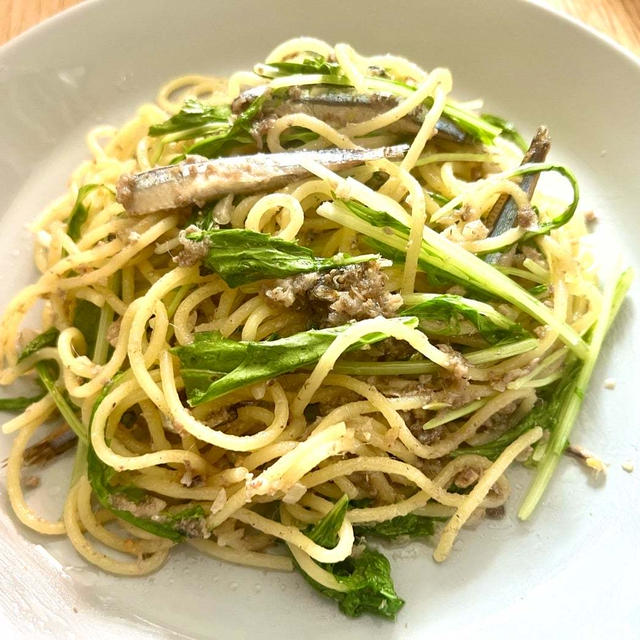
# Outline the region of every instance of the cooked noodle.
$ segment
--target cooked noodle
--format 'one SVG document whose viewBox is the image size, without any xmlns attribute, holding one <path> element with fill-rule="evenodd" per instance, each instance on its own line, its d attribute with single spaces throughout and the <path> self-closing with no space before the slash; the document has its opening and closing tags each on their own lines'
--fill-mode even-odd
<svg viewBox="0 0 640 640">
<path fill-rule="evenodd" d="M 161 567 L 176 542 L 133 526 L 118 510 L 153 519 L 161 504 L 168 514 L 198 507 L 199 516 L 183 521 L 181 531 L 199 551 L 227 561 L 276 570 L 291 570 L 294 565 L 283 553 L 288 546 L 298 567 L 325 588 L 347 590 L 325 566 L 348 558 L 354 549 L 354 525 L 382 523 L 405 515 L 449 517 L 435 546 L 434 559 L 444 561 L 465 521 L 504 506 L 510 492 L 505 470 L 544 436 L 539 426 L 522 432 L 497 456 L 478 455 L 470 449 L 494 441 L 526 415 L 559 377 L 571 353 L 554 327 L 545 326 L 509 302 L 488 296 L 487 303 L 526 330 L 530 344 L 511 355 L 475 364 L 471 354 L 491 347 L 466 319 L 452 336 L 440 327 L 411 326 L 377 314 L 348 326 L 311 366 L 242 387 L 190 409 L 179 362 L 171 348 L 191 344 L 199 331 L 215 331 L 234 340 L 257 341 L 290 336 L 309 329 L 317 311 L 303 304 L 286 306 L 264 290 L 271 282 L 230 287 L 219 275 L 196 265 L 176 265 L 191 211 L 159 211 L 141 216 L 127 215 L 113 197 L 119 176 L 167 164 L 188 148 L 192 141 L 147 135 L 150 127 L 179 112 L 185 98 L 197 98 L 209 105 L 228 105 L 242 89 L 270 82 L 273 87 L 303 86 L 323 82 L 311 74 L 267 78 L 243 71 L 227 79 L 185 75 L 164 85 L 155 104 L 140 107 L 135 117 L 119 129 L 99 126 L 86 138 L 92 158 L 72 173 L 68 194 L 54 202 L 32 225 L 39 278 L 10 301 L 0 325 L 1 383 L 32 375 L 37 363 L 56 361 L 59 374 L 55 383 L 66 396 L 88 440 L 79 444 L 76 469 L 60 522 L 42 519 L 26 504 L 21 487 L 23 455 L 30 439 L 57 411 L 50 394 L 4 424 L 4 433 L 17 432 L 9 459 L 8 494 L 17 518 L 40 534 L 66 535 L 84 559 L 116 575 L 142 575 Z M 521 209 L 530 208 L 529 197 L 511 177 L 522 157 L 517 147 L 500 136 L 491 144 L 461 144 L 434 137 L 434 127 L 451 99 L 452 79 L 448 69 L 423 70 L 395 56 L 362 57 L 349 47 L 303 38 L 283 43 L 266 58 L 268 63 L 303 60 L 310 50 L 339 63 L 347 82 L 361 92 L 388 90 L 397 79 L 398 106 L 363 121 L 336 126 L 304 112 L 274 119 L 265 139 L 267 152 L 292 151 L 286 137 L 292 130 L 318 134 L 295 149 L 336 147 L 353 150 L 394 139 L 383 131 L 424 103 L 429 107 L 403 161 L 380 160 L 342 173 L 308 162 L 309 176 L 271 193 L 219 198 L 213 213 L 224 227 L 252 230 L 311 247 L 317 256 L 372 253 L 360 232 L 339 223 L 340 200 L 354 200 L 407 225 L 406 260 L 381 262 L 388 294 L 460 293 L 461 287 L 426 277 L 420 256 L 424 228 L 475 255 L 518 246 L 497 268 L 524 288 L 538 286 L 547 309 L 567 330 L 584 337 L 601 311 L 602 302 L 588 250 L 579 241 L 586 228 L 577 214 L 569 223 L 524 245 L 517 245 L 528 230 L 518 226 L 494 238 L 487 238 L 488 216 L 499 195 L 508 194 Z M 43 329 L 58 328 L 57 343 L 19 361 L 24 317 L 40 303 Z M 355 503 L 343 519 L 333 549 L 311 541 L 305 528 L 321 519 L 344 493 Z M 87 445 L 111 473 L 106 486 L 127 485 L 132 491 L 112 498 L 113 514 L 98 508 Z M 97 344 L 92 352 L 73 317 L 81 300 L 100 309 Z M 68 221 L 80 188 L 100 184 L 83 197 L 88 214 L 79 237 L 71 237 Z M 538 191 L 534 199 L 540 222 L 552 220 L 566 205 Z M 423 371 L 375 375 L 376 362 L 423 363 Z M 388 337 L 384 345 L 405 355 L 390 355 L 377 345 L 346 353 L 363 338 L 378 332 Z M 370 367 L 365 374 L 345 373 L 355 360 Z M 233 153 L 255 153 L 248 144 Z M 383 184 L 374 184 L 373 176 L 383 174 Z M 144 502 L 136 502 L 136 491 L 145 493 Z"/>
</svg>

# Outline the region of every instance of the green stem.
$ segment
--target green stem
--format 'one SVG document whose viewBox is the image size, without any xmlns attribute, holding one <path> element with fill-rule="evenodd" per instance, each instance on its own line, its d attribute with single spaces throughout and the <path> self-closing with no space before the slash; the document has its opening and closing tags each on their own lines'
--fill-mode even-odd
<svg viewBox="0 0 640 640">
<path fill-rule="evenodd" d="M 113 321 L 114 315 L 114 310 L 109 304 L 105 303 L 101 309 L 92 361 L 101 365 L 107 361 L 109 349 L 109 343 L 106 336 L 109 328 Z M 80 477 L 86 474 L 87 470 L 88 444 L 86 435 L 85 438 L 79 438 L 75 454 L 74 463 L 71 476 L 70 486 L 73 487 Z M 120 288 L 120 278 L 118 272 L 109 279 L 108 287 L 113 291 L 117 293 Z M 72 429 L 77 433 L 72 423 L 65 417 Z"/>
<path fill-rule="evenodd" d="M 77 416 L 74 410 L 56 385 L 56 380 L 51 377 L 49 365 L 45 360 L 35 364 L 36 370 L 43 384 L 52 398 L 62 416 L 70 427 L 82 442 L 87 442 L 87 433 L 85 427 Z"/>
<path fill-rule="evenodd" d="M 76 448 L 70 483 L 70 487 L 74 486 L 80 477 L 86 474 L 87 470 L 88 443 L 78 439 L 77 447 Z"/>
<path fill-rule="evenodd" d="M 567 389 L 555 428 L 552 433 L 544 455 L 537 469 L 537 473 L 525 497 L 518 514 L 521 520 L 528 519 L 541 499 L 550 481 L 568 442 L 569 436 L 574 425 L 607 332 L 613 322 L 633 278 L 632 269 L 627 269 L 609 283 L 604 292 L 602 310 L 592 331 L 589 343 L 589 352 L 572 384 Z"/>
<path fill-rule="evenodd" d="M 113 321 L 114 315 L 114 311 L 110 305 L 105 302 L 101 309 L 93 356 L 93 362 L 102 365 L 107 361 L 108 353 L 110 345 L 106 337 L 108 330 Z M 109 280 L 109 288 L 114 291 L 118 290 L 120 281 L 119 274 L 115 273 Z"/>
<path fill-rule="evenodd" d="M 172 318 L 179 305 L 193 286 L 190 284 L 184 284 L 177 289 L 171 301 L 167 306 L 167 311 L 169 319 Z"/>
<path fill-rule="evenodd" d="M 532 317 L 556 331 L 563 342 L 569 346 L 580 359 L 587 358 L 588 347 L 572 327 L 557 318 L 552 310 L 507 277 L 474 255 L 443 237 L 429 227 L 425 227 L 419 259 L 419 268 L 426 272 L 431 267 L 448 274 L 460 282 L 488 292 L 509 302 Z M 406 253 L 409 230 L 400 220 L 394 220 L 394 228 L 374 226 L 359 216 L 343 202 L 330 203 L 326 202 L 317 209 L 318 214 L 401 252 Z M 375 214 L 381 213 L 371 210 Z"/>
<path fill-rule="evenodd" d="M 488 402 L 489 398 L 484 398 L 472 402 L 457 409 L 442 412 L 426 422 L 423 426 L 423 430 L 429 430 L 465 416 L 479 409 Z"/>
<path fill-rule="evenodd" d="M 439 367 L 430 361 L 396 361 L 378 362 L 345 360 L 338 361 L 334 367 L 334 372 L 357 375 L 418 375 L 436 372 Z M 504 345 L 500 345 L 464 354 L 466 360 L 473 365 L 487 364 L 524 353 L 536 348 L 540 342 L 534 338 L 530 338 Z"/>
</svg>

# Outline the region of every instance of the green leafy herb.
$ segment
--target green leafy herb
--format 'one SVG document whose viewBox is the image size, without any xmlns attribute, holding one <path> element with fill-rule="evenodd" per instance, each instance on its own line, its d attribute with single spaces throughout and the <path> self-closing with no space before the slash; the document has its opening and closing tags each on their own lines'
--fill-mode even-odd
<svg viewBox="0 0 640 640">
<path fill-rule="evenodd" d="M 349 509 L 360 508 L 365 508 L 371 506 L 374 502 L 373 498 L 367 497 L 361 498 L 353 499 L 349 501 Z"/>
<path fill-rule="evenodd" d="M 351 617 L 357 617 L 366 612 L 393 620 L 404 603 L 397 595 L 390 573 L 390 565 L 387 559 L 377 551 L 367 548 L 358 557 L 350 557 L 341 562 L 333 564 L 320 564 L 323 568 L 333 574 L 337 581 L 347 587 L 347 591 L 338 591 L 326 587 L 316 582 L 296 564 L 296 566 L 310 585 L 324 595 L 337 601 L 342 612 Z M 348 496 L 344 495 L 324 517 L 306 532 L 307 536 L 319 545 L 329 549 L 335 547 L 338 541 L 338 531 L 342 525 L 349 506 Z"/>
<path fill-rule="evenodd" d="M 230 105 L 206 105 L 195 99 L 189 97 L 184 103 L 179 112 L 161 124 L 153 125 L 149 128 L 149 135 L 154 137 L 170 135 L 172 141 L 191 139 L 206 135 L 223 126 L 230 126 L 229 121 L 231 114 Z"/>
<path fill-rule="evenodd" d="M 45 397 L 46 391 L 35 396 L 27 397 L 22 396 L 10 398 L 0 398 L 0 410 L 19 413 L 23 412 L 27 407 Z"/>
<path fill-rule="evenodd" d="M 349 589 L 345 592 L 331 589 L 319 584 L 302 571 L 301 572 L 308 583 L 325 596 L 337 601 L 342 612 L 351 617 L 358 617 L 365 613 L 368 613 L 393 620 L 405 602 L 397 594 L 391 577 L 390 564 L 386 557 L 379 552 L 367 547 L 358 557 L 350 557 L 339 563 L 323 566 L 324 569 L 332 573 L 337 580 Z"/>
<path fill-rule="evenodd" d="M 86 429 L 77 415 L 76 409 L 71 403 L 66 395 L 57 387 L 58 369 L 57 363 L 52 360 L 43 360 L 36 363 L 35 368 L 42 385 L 51 396 L 61 414 L 71 428 L 81 440 L 86 441 Z M 54 346 L 57 342 L 59 331 L 55 327 L 51 327 L 38 335 L 25 346 L 18 358 L 19 363 L 43 348 Z M 32 398 L 23 399 L 35 402 L 45 395 Z"/>
<path fill-rule="evenodd" d="M 456 295 L 448 294 L 414 294 L 404 299 L 410 305 L 402 311 L 402 315 L 417 316 L 421 321 L 420 326 L 425 330 L 431 330 L 440 335 L 460 335 L 461 329 L 460 324 L 461 320 L 465 319 L 473 324 L 484 339 L 492 345 L 505 340 L 518 340 L 532 336 L 521 325 L 511 320 L 486 303 Z"/>
<path fill-rule="evenodd" d="M 558 332 L 560 337 L 579 357 L 584 358 L 587 353 L 587 346 L 572 327 L 558 319 L 548 307 L 531 295 L 524 289 L 493 267 L 426 226 L 418 261 L 419 268 L 428 273 L 434 270 L 468 287 L 479 289 L 509 302 L 542 323 L 548 325 Z M 351 201 L 338 200 L 334 203 L 326 202 L 318 207 L 319 214 L 340 224 L 363 234 L 382 244 L 389 246 L 393 250 L 405 253 L 409 236 L 409 228 L 386 212 L 376 211 L 362 204 Z"/>
<path fill-rule="evenodd" d="M 137 516 L 127 509 L 117 508 L 119 496 L 136 504 L 140 504 L 151 499 L 150 494 L 135 486 L 118 484 L 117 480 L 121 477 L 113 468 L 107 465 L 98 457 L 93 448 L 89 436 L 87 456 L 87 472 L 89 481 L 96 497 L 102 506 L 124 520 L 154 535 L 170 539 L 175 542 L 180 542 L 186 538 L 185 528 L 190 520 L 200 519 L 205 516 L 203 508 L 199 505 L 191 505 L 182 510 L 175 512 L 162 511 L 152 518 Z M 91 421 L 101 403 L 117 382 L 117 377 L 112 384 L 106 386 L 96 400 L 93 409 Z"/>
<path fill-rule="evenodd" d="M 234 121 L 231 125 L 219 132 L 205 138 L 195 143 L 187 150 L 187 154 L 196 154 L 211 158 L 219 157 L 229 150 L 236 146 L 254 142 L 254 138 L 251 134 L 251 126 L 254 120 L 261 112 L 262 106 L 267 94 L 265 93 L 254 100 Z"/>
<path fill-rule="evenodd" d="M 219 374 L 228 373 L 243 363 L 249 350 L 249 345 L 261 343 L 242 342 L 223 337 L 219 332 L 213 331 L 195 332 L 193 343 L 172 348 L 172 352 L 178 356 L 183 368 L 194 369 L 200 369 Z M 274 344 L 268 341 L 263 344 Z"/>
<path fill-rule="evenodd" d="M 280 143 L 286 148 L 290 148 L 313 141 L 319 138 L 319 136 L 316 132 L 299 127 L 291 127 L 281 134 L 280 139 Z"/>
<path fill-rule="evenodd" d="M 41 349 L 47 347 L 51 347 L 56 345 L 59 334 L 59 330 L 54 327 L 50 327 L 30 341 L 23 349 L 19 355 L 18 362 L 21 362 Z"/>
<path fill-rule="evenodd" d="M 101 313 L 101 309 L 89 301 L 82 299 L 77 299 L 73 320 L 73 324 L 84 336 L 87 346 L 87 354 L 92 355 L 95 348 Z"/>
<path fill-rule="evenodd" d="M 204 231 L 208 231 L 216 229 L 218 225 L 213 217 L 213 210 L 217 203 L 215 201 L 207 204 L 201 209 L 197 209 L 193 212 L 185 226 L 187 227 L 194 226 Z"/>
<path fill-rule="evenodd" d="M 118 504 L 117 496 L 122 496 L 128 501 L 138 504 L 143 504 L 150 499 L 150 495 L 136 487 L 122 486 L 113 483 L 118 475 L 116 471 L 101 461 L 91 446 L 89 446 L 87 461 L 88 477 L 94 493 L 101 505 L 122 519 L 154 535 L 170 539 L 175 542 L 180 542 L 187 537 L 185 532 L 187 521 L 205 517 L 205 512 L 200 505 L 190 506 L 178 512 L 161 512 L 152 519 L 135 515 L 131 511 L 113 506 Z"/>
<path fill-rule="evenodd" d="M 501 130 L 500 135 L 504 138 L 513 142 L 524 152 L 529 148 L 527 143 L 515 127 L 514 123 L 498 116 L 489 114 L 482 114 L 481 118 L 486 122 L 493 126 L 497 127 Z"/>
<path fill-rule="evenodd" d="M 95 189 L 105 185 L 99 184 L 88 184 L 79 188 L 75 202 L 70 214 L 67 224 L 67 232 L 71 239 L 75 241 L 80 238 L 82 226 L 86 222 L 89 212 L 87 207 L 83 203 L 84 198 Z"/>
<path fill-rule="evenodd" d="M 208 251 L 203 263 L 210 269 L 219 274 L 229 286 L 235 287 L 264 279 L 279 278 L 297 274 L 314 272 L 364 262 L 379 257 L 371 254 L 351 257 L 345 254 L 339 254 L 331 258 L 316 258 L 310 249 L 270 235 L 242 229 L 219 229 L 191 233 L 186 236 L 189 240 L 206 243 Z"/>
<path fill-rule="evenodd" d="M 189 405 L 195 406 L 247 385 L 266 380 L 316 362 L 338 335 L 354 324 L 338 327 L 302 332 L 286 338 L 259 342 L 231 340 L 223 337 L 217 332 L 197 332 L 193 343 L 172 348 L 172 352 L 181 360 L 181 374 L 185 383 Z M 349 350 L 355 350 L 384 339 L 386 335 L 380 332 L 366 335 L 351 346 Z M 417 318 L 408 317 L 392 320 L 413 327 L 417 325 Z"/>
<path fill-rule="evenodd" d="M 316 74 L 331 77 L 334 82 L 339 83 L 348 82 L 339 64 L 334 62 L 330 62 L 323 56 L 314 52 L 308 52 L 308 57 L 301 62 L 274 62 L 266 64 L 257 64 L 254 69 L 257 74 L 263 77 L 272 78 L 292 75 L 307 74 Z"/>
<path fill-rule="evenodd" d="M 386 521 L 369 524 L 361 524 L 354 527 L 354 532 L 358 535 L 383 537 L 381 538 L 392 539 L 404 536 L 415 537 L 428 537 L 433 535 L 435 522 L 439 519 L 412 514 L 408 514 L 403 516 L 398 516 Z"/>
<path fill-rule="evenodd" d="M 342 524 L 349 505 L 349 501 L 348 496 L 344 495 L 335 503 L 333 508 L 319 521 L 306 532 L 307 537 L 308 537 L 317 544 L 326 548 L 334 548 L 338 542 L 338 533 Z"/>
<path fill-rule="evenodd" d="M 492 144 L 495 138 L 501 132 L 500 128 L 488 122 L 478 115 L 459 106 L 448 103 L 444 105 L 443 115 L 450 119 L 472 138 L 486 145 Z M 425 102 L 430 107 L 432 103 L 432 97 Z"/>
</svg>

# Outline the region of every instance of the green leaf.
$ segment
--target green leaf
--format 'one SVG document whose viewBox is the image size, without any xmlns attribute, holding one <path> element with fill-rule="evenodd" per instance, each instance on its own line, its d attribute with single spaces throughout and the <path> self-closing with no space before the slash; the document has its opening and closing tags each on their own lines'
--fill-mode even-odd
<svg viewBox="0 0 640 640">
<path fill-rule="evenodd" d="M 58 374 L 58 366 L 54 360 L 43 360 L 36 363 L 35 368 L 40 381 L 46 392 L 50 394 L 62 416 L 71 428 L 81 440 L 86 441 L 86 429 L 77 415 L 77 410 L 70 402 L 67 396 L 56 385 Z M 25 346 L 18 358 L 18 362 L 21 362 L 41 349 L 47 347 L 55 346 L 59 335 L 58 328 L 52 327 L 38 335 Z M 16 409 L 5 408 L 8 410 L 17 410 L 21 403 L 27 402 L 26 406 L 44 397 L 45 394 L 31 398 L 24 398 L 6 399 L 15 402 Z"/>
<path fill-rule="evenodd" d="M 46 392 L 43 392 L 35 396 L 29 397 L 22 396 L 10 398 L 0 398 L 0 410 L 19 413 L 23 412 L 27 407 L 46 396 Z"/>
<path fill-rule="evenodd" d="M 253 137 L 250 132 L 253 121 L 259 114 L 267 94 L 265 93 L 254 100 L 234 121 L 230 126 L 218 133 L 214 134 L 199 141 L 194 144 L 187 150 L 186 154 L 196 154 L 211 158 L 219 157 L 229 150 L 236 146 L 255 142 Z"/>
<path fill-rule="evenodd" d="M 405 602 L 397 596 L 390 573 L 389 561 L 379 552 L 366 548 L 358 557 L 350 557 L 339 563 L 320 565 L 326 570 L 333 574 L 337 581 L 348 587 L 346 592 L 333 590 L 319 584 L 302 571 L 303 576 L 313 587 L 328 597 L 338 601 L 340 610 L 348 616 L 357 617 L 366 612 L 392 619 Z M 344 494 L 326 515 L 305 533 L 315 543 L 326 548 L 334 548 L 338 542 L 338 533 L 349 507 L 349 498 Z"/>
<path fill-rule="evenodd" d="M 204 511 L 200 505 L 189 505 L 185 509 L 175 512 L 162 511 L 158 515 L 151 518 L 137 516 L 127 510 L 114 507 L 113 497 L 122 496 L 133 502 L 140 503 L 149 499 L 150 494 L 139 488 L 116 483 L 122 476 L 111 467 L 105 464 L 97 455 L 91 444 L 91 440 L 89 435 L 87 458 L 87 474 L 95 496 L 103 507 L 116 515 L 123 520 L 157 536 L 167 538 L 175 542 L 180 542 L 186 538 L 185 526 L 189 520 L 198 519 L 205 517 Z M 91 423 L 100 404 L 112 389 L 118 378 L 112 383 L 106 386 L 96 400 L 92 411 Z"/>
<path fill-rule="evenodd" d="M 473 324 L 484 339 L 491 344 L 495 344 L 507 340 L 513 341 L 531 337 L 531 334 L 518 324 L 497 311 L 488 304 L 457 295 L 445 294 L 440 295 L 426 294 L 415 294 L 408 297 L 412 304 L 402 311 L 401 315 L 417 316 L 421 321 L 420 327 L 428 333 L 430 329 L 436 334 L 452 336 L 460 335 L 461 329 L 460 324 L 461 320 L 465 319 Z"/>
<path fill-rule="evenodd" d="M 219 332 L 212 331 L 195 332 L 193 343 L 172 348 L 172 352 L 179 357 L 182 367 L 187 369 L 204 370 L 218 374 L 228 373 L 240 365 L 246 358 L 250 342 L 242 342 L 223 337 Z M 263 344 L 273 344 L 272 340 Z"/>
<path fill-rule="evenodd" d="M 353 360 L 344 358 L 338 361 L 333 369 L 337 373 L 345 373 L 349 375 L 390 375 L 394 376 L 405 375 L 422 375 L 436 372 L 438 368 L 436 364 L 426 359 L 412 358 L 408 360 L 392 361 Z M 529 338 L 522 341 L 502 343 L 477 351 L 465 352 L 464 357 L 471 365 L 479 365 L 494 362 L 530 351 L 538 346 L 539 342 L 536 338 Z"/>
<path fill-rule="evenodd" d="M 403 516 L 399 516 L 386 521 L 368 524 L 361 524 L 354 527 L 354 534 L 362 536 L 375 536 L 390 539 L 406 536 L 413 537 L 428 537 L 433 535 L 435 522 L 441 519 L 412 514 L 408 514 Z"/>
<path fill-rule="evenodd" d="M 59 330 L 55 327 L 52 326 L 31 340 L 23 349 L 19 355 L 18 362 L 21 362 L 41 349 L 47 347 L 51 347 L 56 345 L 59 334 Z"/>
<path fill-rule="evenodd" d="M 292 148 L 298 145 L 305 144 L 319 138 L 319 136 L 316 132 L 300 127 L 291 127 L 280 135 L 280 142 L 283 146 L 287 145 L 291 145 Z"/>
<path fill-rule="evenodd" d="M 304 534 L 319 545 L 329 549 L 334 548 L 338 542 L 338 533 L 343 523 L 349 504 L 348 496 L 344 495 L 335 503 L 333 508 L 319 521 Z"/>
<path fill-rule="evenodd" d="M 78 298 L 76 303 L 73 320 L 73 324 L 84 336 L 87 346 L 87 354 L 92 355 L 95 348 L 99 325 L 100 321 L 101 309 L 92 303 L 84 299 Z"/>
<path fill-rule="evenodd" d="M 344 592 L 331 589 L 319 584 L 302 571 L 301 572 L 308 583 L 325 596 L 337 601 L 342 612 L 351 617 L 358 617 L 365 613 L 368 613 L 393 620 L 398 612 L 404 606 L 404 601 L 397 594 L 391 577 L 390 564 L 386 557 L 376 550 L 367 548 L 357 557 L 350 557 L 341 562 L 331 565 L 324 565 L 324 569 L 331 572 L 339 582 L 348 587 L 348 591 Z"/>
<path fill-rule="evenodd" d="M 273 378 L 277 376 L 317 362 L 336 337 L 354 324 L 346 324 L 338 327 L 302 332 L 286 338 L 259 342 L 231 340 L 223 337 L 217 332 L 196 332 L 193 344 L 175 347 L 171 350 L 181 360 L 181 374 L 185 383 L 189 405 L 196 406 L 247 385 Z M 364 336 L 350 347 L 349 351 L 380 341 L 389 336 L 378 332 Z M 417 325 L 417 318 L 408 317 L 392 320 L 413 327 Z"/>
<path fill-rule="evenodd" d="M 185 227 L 195 226 L 204 231 L 209 231 L 215 229 L 218 225 L 213 217 L 213 210 L 217 203 L 218 202 L 212 202 L 207 204 L 201 209 L 196 209 L 190 217 Z"/>
<path fill-rule="evenodd" d="M 149 128 L 149 135 L 155 137 L 172 134 L 172 140 L 192 139 L 210 132 L 212 128 L 218 128 L 223 124 L 228 124 L 231 113 L 230 105 L 206 105 L 195 99 L 189 97 L 184 103 L 180 111 L 161 124 L 153 125 Z M 174 134 L 184 134 L 178 136 Z"/>
<path fill-rule="evenodd" d="M 375 210 L 354 200 L 335 199 L 359 218 L 373 227 L 380 228 L 386 236 L 390 235 L 394 230 L 398 237 L 408 240 L 409 229 L 395 218 L 385 212 Z M 434 264 L 428 264 L 423 260 L 418 262 L 420 270 L 427 274 L 429 282 L 434 286 L 450 286 L 454 284 L 460 284 L 475 291 L 481 290 L 463 278 L 458 277 Z M 364 240 L 366 244 L 385 258 L 390 260 L 395 264 L 404 264 L 406 257 L 406 246 L 404 242 L 398 246 L 390 246 L 386 237 L 384 239 L 367 236 Z"/>
<path fill-rule="evenodd" d="M 339 64 L 334 62 L 329 62 L 325 57 L 313 52 L 308 52 L 309 57 L 300 62 L 274 62 L 266 64 L 259 64 L 255 66 L 255 72 L 262 77 L 272 78 L 292 75 L 305 74 L 316 74 L 333 77 L 335 80 L 346 79 Z"/>
<path fill-rule="evenodd" d="M 330 269 L 372 260 L 379 257 L 371 254 L 352 257 L 345 254 L 339 254 L 331 258 L 316 258 L 310 249 L 270 235 L 242 229 L 216 229 L 207 231 L 194 232 L 187 235 L 188 240 L 207 243 L 208 251 L 203 263 L 211 270 L 218 273 L 229 286 L 235 287 L 264 279 L 280 278 L 292 275 Z"/>
<path fill-rule="evenodd" d="M 490 114 L 482 114 L 481 117 L 484 121 L 492 125 L 501 129 L 500 136 L 513 142 L 524 152 L 529 148 L 527 143 L 515 127 L 514 123 L 498 116 Z"/>
<path fill-rule="evenodd" d="M 472 138 L 486 145 L 492 144 L 496 136 L 500 134 L 500 128 L 493 125 L 474 113 L 459 106 L 448 103 L 444 105 L 443 115 L 450 119 Z M 430 107 L 432 103 L 432 97 L 425 102 Z"/>
<path fill-rule="evenodd" d="M 75 241 L 79 239 L 81 235 L 81 230 L 83 225 L 86 221 L 89 213 L 88 208 L 84 206 L 83 201 L 86 196 L 95 189 L 105 185 L 99 184 L 88 184 L 79 188 L 75 202 L 67 222 L 67 232 L 70 238 Z"/>
</svg>

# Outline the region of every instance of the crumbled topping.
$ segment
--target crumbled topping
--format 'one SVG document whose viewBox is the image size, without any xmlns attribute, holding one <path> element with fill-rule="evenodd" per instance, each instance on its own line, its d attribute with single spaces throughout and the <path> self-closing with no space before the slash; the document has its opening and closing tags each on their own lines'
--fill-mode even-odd
<svg viewBox="0 0 640 640">
<path fill-rule="evenodd" d="M 109 496 L 109 502 L 114 509 L 131 512 L 134 516 L 145 518 L 157 516 L 168 504 L 159 498 L 147 495 L 141 502 L 135 502 L 129 499 L 123 493 L 117 493 Z"/>
<path fill-rule="evenodd" d="M 318 272 L 289 277 L 275 281 L 275 285 L 263 290 L 263 295 L 271 301 L 296 310 L 303 310 L 314 316 L 318 324 L 325 326 L 338 326 L 354 319 L 359 320 L 380 316 L 392 317 L 403 304 L 402 297 L 387 290 L 388 278 L 376 260 L 363 263 L 350 265 L 325 272 Z"/>
<path fill-rule="evenodd" d="M 480 477 L 480 475 L 475 469 L 471 468 L 467 468 L 455 475 L 454 481 L 455 485 L 463 489 L 468 487 L 476 483 Z"/>
<path fill-rule="evenodd" d="M 190 226 L 185 229 L 180 231 L 178 237 L 183 249 L 173 260 L 180 266 L 185 267 L 192 266 L 200 262 L 207 254 L 209 250 L 209 242 L 205 239 L 201 241 L 195 241 L 187 238 L 188 233 L 199 231 L 198 227 Z"/>
</svg>

